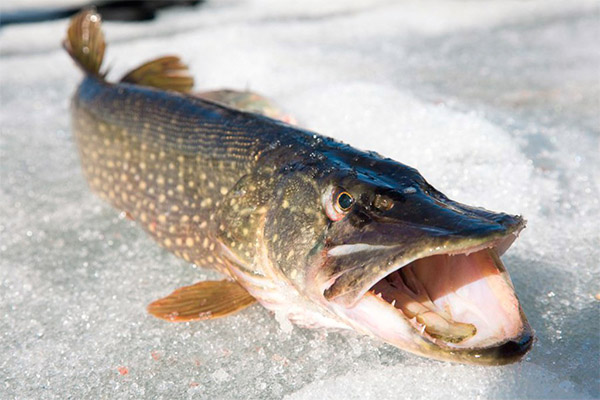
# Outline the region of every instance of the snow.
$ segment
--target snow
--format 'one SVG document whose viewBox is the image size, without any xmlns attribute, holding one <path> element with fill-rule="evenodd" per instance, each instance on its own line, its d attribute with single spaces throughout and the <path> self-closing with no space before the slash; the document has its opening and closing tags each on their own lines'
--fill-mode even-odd
<svg viewBox="0 0 600 400">
<path fill-rule="evenodd" d="M 269 96 L 307 127 L 365 149 L 372 149 L 419 169 L 428 181 L 453 199 L 494 210 L 524 214 L 529 226 L 503 258 L 537 337 L 533 350 L 520 363 L 502 367 L 465 366 L 423 359 L 354 333 L 293 328 L 257 305 L 227 319 L 172 325 L 145 314 L 145 305 L 176 288 L 219 276 L 214 271 L 189 265 L 162 250 L 133 223 L 91 194 L 83 180 L 69 126 L 68 100 L 82 76 L 59 47 L 67 21 L 5 27 L 0 32 L 0 384 L 0 398 L 362 398 L 600 398 L 600 300 L 600 228 L 600 83 L 599 10 L 596 2 L 520 1 L 485 2 L 437 1 L 425 2 L 283 1 L 212 1 L 197 8 L 163 11 L 157 20 L 143 23 L 106 23 L 107 59 L 113 79 L 143 61 L 162 54 L 180 54 L 190 64 L 199 88 L 249 88 Z"/>
</svg>

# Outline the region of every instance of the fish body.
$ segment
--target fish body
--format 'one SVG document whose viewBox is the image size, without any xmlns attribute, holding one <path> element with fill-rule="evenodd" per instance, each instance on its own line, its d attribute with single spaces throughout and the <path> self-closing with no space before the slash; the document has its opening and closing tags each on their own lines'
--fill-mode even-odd
<svg viewBox="0 0 600 400">
<path fill-rule="evenodd" d="M 171 93 L 141 86 L 122 83 L 115 85 L 87 76 L 74 95 L 72 105 L 72 125 L 85 177 L 94 192 L 139 223 L 161 245 L 187 261 L 222 272 L 232 278 L 255 283 L 247 286 L 248 291 L 278 313 L 280 308 L 298 308 L 303 312 L 286 314 L 302 324 L 312 303 L 300 304 L 302 297 L 294 293 L 294 286 L 276 289 L 273 282 L 281 282 L 277 277 L 280 273 L 264 252 L 264 247 L 257 239 L 265 228 L 264 221 L 276 197 L 285 198 L 278 190 L 278 176 L 294 157 L 299 166 L 310 168 L 306 159 L 328 147 L 344 146 L 339 143 L 258 115 L 244 112 L 208 102 L 191 95 Z M 314 313 L 316 321 L 304 320 L 304 325 L 344 326 L 335 320 L 327 321 L 318 313 Z M 325 217 L 321 216 L 320 224 L 326 224 Z M 292 206 L 289 211 L 296 212 L 298 206 Z M 319 156 L 321 165 L 328 161 Z M 289 252 L 281 256 L 293 258 Z M 286 297 L 296 297 L 290 302 Z"/>
<path fill-rule="evenodd" d="M 93 191 L 130 216 L 162 246 L 187 261 L 223 272 L 230 280 L 200 283 L 178 290 L 149 306 L 151 314 L 175 321 L 212 318 L 227 315 L 257 301 L 301 326 L 354 329 L 415 353 L 439 359 L 486 364 L 501 364 L 519 359 L 531 346 L 533 336 L 499 255 L 508 248 L 525 224 L 523 218 L 455 203 L 431 186 L 415 169 L 372 152 L 367 152 L 272 118 L 282 116 L 262 98 L 247 104 L 252 95 L 229 91 L 192 94 L 193 81 L 177 58 L 168 56 L 142 65 L 117 83 L 107 83 L 100 71 L 104 49 L 99 16 L 90 10 L 73 18 L 64 47 L 87 74 L 74 95 L 71 108 L 73 130 L 85 176 Z"/>
</svg>

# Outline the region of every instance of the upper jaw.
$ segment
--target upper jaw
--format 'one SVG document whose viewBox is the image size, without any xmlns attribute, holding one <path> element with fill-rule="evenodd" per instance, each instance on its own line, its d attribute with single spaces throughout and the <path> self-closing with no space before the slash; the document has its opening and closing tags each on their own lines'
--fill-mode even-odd
<svg viewBox="0 0 600 400">
<path fill-rule="evenodd" d="M 407 247 L 405 243 L 394 245 L 388 245 L 344 244 L 327 248 L 329 269 L 325 269 L 330 273 L 336 270 L 332 265 L 339 264 L 338 271 L 323 282 L 322 293 L 326 300 L 348 308 L 354 307 L 373 285 L 391 273 L 418 259 L 439 254 L 469 254 L 485 248 L 494 248 L 499 256 L 509 248 L 525 225 L 525 221 L 520 217 L 515 217 L 514 223 L 503 229 L 472 237 L 461 237 L 443 236 L 430 238 L 424 243 L 414 243 Z M 355 267 L 349 269 L 345 264 L 351 259 Z M 365 263 L 360 263 L 363 258 Z"/>
</svg>

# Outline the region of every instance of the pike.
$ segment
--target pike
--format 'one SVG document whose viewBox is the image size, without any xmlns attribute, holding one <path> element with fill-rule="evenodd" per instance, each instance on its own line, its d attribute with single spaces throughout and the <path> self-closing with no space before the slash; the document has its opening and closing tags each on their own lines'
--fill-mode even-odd
<svg viewBox="0 0 600 400">
<path fill-rule="evenodd" d="M 89 9 L 73 17 L 63 46 L 86 75 L 72 98 L 72 128 L 85 176 L 92 190 L 134 220 L 163 247 L 187 261 L 221 271 L 228 279 L 202 282 L 175 290 L 172 294 L 149 305 L 150 314 L 171 321 L 203 320 L 226 316 L 257 302 L 300 326 L 351 329 L 380 339 L 401 349 L 436 359 L 488 365 L 511 363 L 521 358 L 533 344 L 533 334 L 500 257 L 525 226 L 524 218 L 459 204 L 432 187 L 415 169 L 370 151 L 366 152 L 282 121 L 292 121 L 260 96 L 248 92 L 222 91 L 192 93 L 193 79 L 180 59 L 172 56 L 155 59 L 128 73 L 119 83 L 108 83 L 101 68 L 105 48 L 100 15 Z"/>
</svg>

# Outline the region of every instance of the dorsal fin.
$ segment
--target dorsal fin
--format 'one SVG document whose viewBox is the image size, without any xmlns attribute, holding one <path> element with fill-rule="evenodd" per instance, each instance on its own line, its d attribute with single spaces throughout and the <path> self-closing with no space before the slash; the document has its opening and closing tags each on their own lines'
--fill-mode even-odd
<svg viewBox="0 0 600 400">
<path fill-rule="evenodd" d="M 209 91 L 192 94 L 196 97 L 206 100 L 219 103 L 229 107 L 243 111 L 259 114 L 294 125 L 297 123 L 295 118 L 283 112 L 267 98 L 254 92 L 228 89 L 223 89 L 219 90 Z"/>
<path fill-rule="evenodd" d="M 126 74 L 121 80 L 121 82 L 129 83 L 185 93 L 189 92 L 192 88 L 194 84 L 194 80 L 189 71 L 188 66 L 183 63 L 178 56 L 164 56 L 145 63 Z"/>
</svg>

